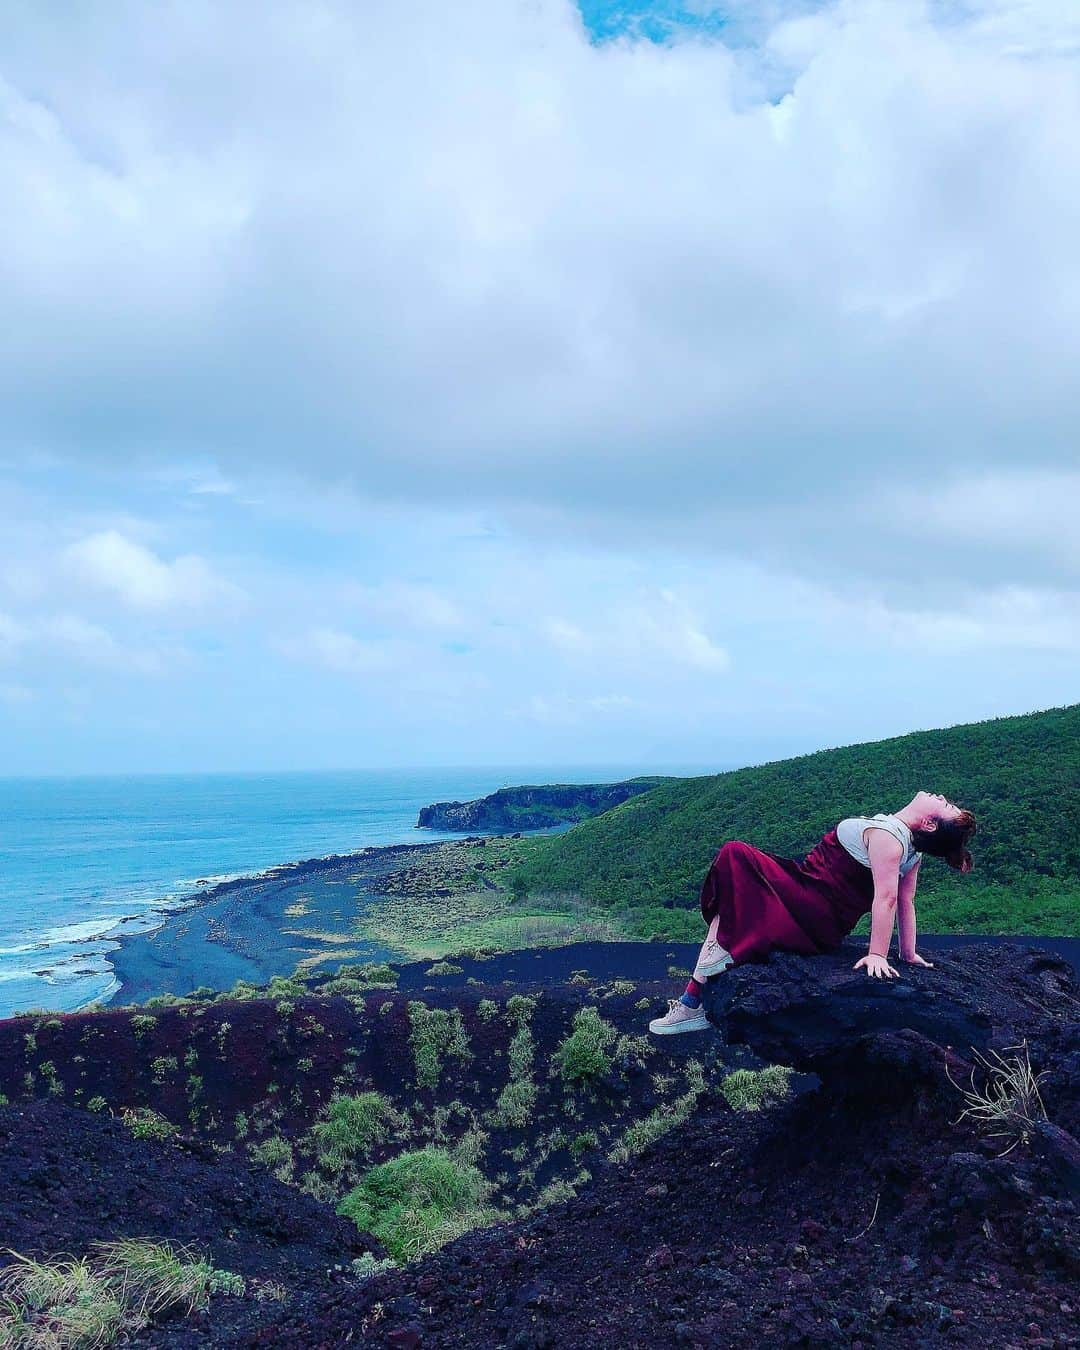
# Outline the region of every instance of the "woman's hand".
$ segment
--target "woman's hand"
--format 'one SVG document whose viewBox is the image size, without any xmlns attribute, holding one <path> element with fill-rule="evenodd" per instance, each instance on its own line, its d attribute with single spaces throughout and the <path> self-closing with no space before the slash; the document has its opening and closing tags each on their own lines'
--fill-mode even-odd
<svg viewBox="0 0 1080 1350">
<path fill-rule="evenodd" d="M 865 967 L 868 976 L 887 978 L 898 976 L 899 972 L 890 965 L 886 957 L 869 954 L 855 963 L 854 969 Z"/>
<path fill-rule="evenodd" d="M 928 968 L 933 968 L 933 963 L 926 961 L 917 953 L 913 953 L 912 957 L 907 957 L 901 956 L 901 960 L 908 964 L 911 964 Z"/>
</svg>

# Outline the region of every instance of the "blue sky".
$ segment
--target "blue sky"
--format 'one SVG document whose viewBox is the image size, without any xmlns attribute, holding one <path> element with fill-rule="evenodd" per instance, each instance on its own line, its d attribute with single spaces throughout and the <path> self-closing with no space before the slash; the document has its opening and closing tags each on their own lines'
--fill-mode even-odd
<svg viewBox="0 0 1080 1350">
<path fill-rule="evenodd" d="M 1080 632 L 1078 361 L 1080 357 L 1080 15 L 1064 2 L 612 5 L 479 0 L 462 11 L 415 0 L 356 13 L 347 5 L 103 6 L 63 17 L 16 3 L 0 18 L 0 169 L 12 211 L 0 245 L 0 291 L 7 316 L 0 457 L 0 752 L 8 773 L 548 762 L 728 765 L 1075 701 Z"/>
</svg>

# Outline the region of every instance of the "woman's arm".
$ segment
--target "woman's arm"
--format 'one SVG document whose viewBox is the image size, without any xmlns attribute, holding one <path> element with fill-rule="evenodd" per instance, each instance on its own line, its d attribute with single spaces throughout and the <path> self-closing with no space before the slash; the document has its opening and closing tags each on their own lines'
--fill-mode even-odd
<svg viewBox="0 0 1080 1350">
<path fill-rule="evenodd" d="M 916 952 L 916 912 L 914 902 L 920 863 L 916 862 L 906 875 L 900 879 L 898 891 L 898 922 L 900 959 L 908 963 L 930 967 L 934 964 L 926 961 Z"/>
<path fill-rule="evenodd" d="M 906 961 L 913 961 L 916 950 L 916 912 L 914 902 L 920 864 L 916 863 L 899 881 L 897 904 L 897 918 L 900 958 Z"/>
<path fill-rule="evenodd" d="M 874 893 L 871 912 L 871 930 L 868 955 L 857 962 L 855 968 L 865 966 L 868 974 L 889 977 L 899 974 L 887 961 L 896 912 L 899 887 L 899 864 L 904 852 L 902 844 L 889 832 L 878 828 L 868 829 L 867 846 L 874 883 Z"/>
</svg>

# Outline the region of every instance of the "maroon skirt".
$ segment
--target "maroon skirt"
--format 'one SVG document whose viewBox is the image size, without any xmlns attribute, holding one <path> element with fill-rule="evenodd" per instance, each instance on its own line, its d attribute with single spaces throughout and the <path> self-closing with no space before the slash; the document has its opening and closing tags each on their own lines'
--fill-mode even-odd
<svg viewBox="0 0 1080 1350">
<path fill-rule="evenodd" d="M 763 960 L 770 950 L 777 949 L 815 955 L 833 950 L 871 908 L 874 890 L 872 871 L 848 854 L 832 828 L 801 862 L 774 855 L 739 840 L 726 842 L 715 855 L 699 896 L 702 915 L 708 923 L 718 914 L 717 939 L 738 963 Z"/>
</svg>

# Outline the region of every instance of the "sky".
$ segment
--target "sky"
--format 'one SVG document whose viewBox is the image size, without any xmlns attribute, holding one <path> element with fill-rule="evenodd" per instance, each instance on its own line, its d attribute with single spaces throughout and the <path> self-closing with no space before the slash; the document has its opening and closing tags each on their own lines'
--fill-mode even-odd
<svg viewBox="0 0 1080 1350">
<path fill-rule="evenodd" d="M 89 3 L 73 8 L 10 0 L 0 16 L 0 407 L 0 774 L 577 763 L 718 768 L 1076 702 L 1080 659 L 1080 9 L 1073 0 L 730 0 L 587 0 L 429 0 Z"/>
</svg>

